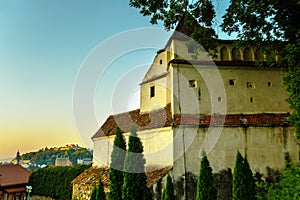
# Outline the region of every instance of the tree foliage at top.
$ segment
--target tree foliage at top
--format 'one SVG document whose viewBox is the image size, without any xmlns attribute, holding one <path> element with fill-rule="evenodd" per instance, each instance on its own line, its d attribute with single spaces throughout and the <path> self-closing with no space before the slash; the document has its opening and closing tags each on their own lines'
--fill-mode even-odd
<svg viewBox="0 0 300 200">
<path fill-rule="evenodd" d="M 198 178 L 197 189 L 197 194 L 196 199 L 199 200 L 216 200 L 217 198 L 217 190 L 214 188 L 213 183 L 214 183 L 213 178 L 212 169 L 206 155 L 202 158 L 200 166 L 200 170 Z"/>
<path fill-rule="evenodd" d="M 256 198 L 255 199 L 256 192 L 254 179 L 248 162 L 246 158 L 244 159 L 240 153 L 241 152 L 237 152 L 235 166 L 233 176 L 233 200 L 255 200 Z"/>
<path fill-rule="evenodd" d="M 192 33 L 191 38 L 199 42 L 206 50 L 215 48 L 215 44 L 214 40 L 218 37 L 217 36 L 213 28 L 213 22 L 216 15 L 215 12 L 214 7 L 211 0 L 202 0 L 194 1 L 191 3 L 187 0 L 150 0 L 146 1 L 142 0 L 130 0 L 129 6 L 139 9 L 142 16 L 150 16 L 150 22 L 153 24 L 157 24 L 159 20 L 164 22 L 164 26 L 166 30 L 171 30 L 182 16 L 184 14 L 191 14 L 197 21 L 201 26 L 194 28 L 194 32 Z M 188 22 L 193 26 L 193 22 L 192 20 Z"/>
<path fill-rule="evenodd" d="M 174 187 L 171 176 L 168 174 L 167 176 L 166 187 L 163 191 L 163 193 L 162 200 L 175 200 L 174 189 Z"/>
<path fill-rule="evenodd" d="M 271 56 L 266 56 L 266 61 L 269 66 L 278 65 L 285 69 L 288 73 L 283 77 L 285 89 L 290 93 L 288 100 L 290 106 L 293 111 L 290 118 L 295 127 L 298 134 L 298 139 L 300 139 L 300 105 L 299 101 L 300 97 L 300 43 L 299 39 L 300 31 L 300 24 L 297 19 L 300 19 L 300 4 L 299 0 L 231 0 L 223 16 L 223 21 L 221 25 L 222 30 L 228 34 L 237 33 L 237 38 L 240 44 L 249 45 L 254 45 L 261 49 L 265 55 L 273 55 Z M 213 41 L 217 36 L 212 26 L 215 15 L 215 11 L 211 0 L 197 0 L 193 1 L 185 0 L 130 0 L 129 5 L 138 9 L 142 15 L 150 17 L 150 22 L 154 24 L 162 20 L 166 29 L 171 30 L 183 14 L 188 12 L 198 21 L 202 28 L 200 29 L 195 29 L 191 37 L 202 45 L 206 49 L 211 49 L 215 45 Z M 280 55 L 281 61 L 274 64 L 274 55 Z M 208 45 L 204 41 L 209 41 Z"/>
<path fill-rule="evenodd" d="M 126 152 L 126 142 L 122 133 L 122 132 L 118 126 L 115 131 L 116 135 L 114 141 L 114 147 L 111 156 L 111 160 L 109 176 L 110 182 L 110 191 L 108 195 L 108 199 L 113 200 L 122 200 L 122 193 L 123 177 L 124 179 L 123 173 L 124 163 Z"/>
<path fill-rule="evenodd" d="M 145 160 L 143 154 L 143 146 L 140 140 L 137 135 L 136 130 L 133 126 L 131 129 L 131 134 L 129 137 L 128 149 L 125 160 L 124 165 L 124 180 L 122 190 L 122 199 L 131 200 L 147 200 L 152 199 L 152 195 L 149 188 L 146 186 L 146 182 L 147 178 L 144 171 Z"/>
</svg>

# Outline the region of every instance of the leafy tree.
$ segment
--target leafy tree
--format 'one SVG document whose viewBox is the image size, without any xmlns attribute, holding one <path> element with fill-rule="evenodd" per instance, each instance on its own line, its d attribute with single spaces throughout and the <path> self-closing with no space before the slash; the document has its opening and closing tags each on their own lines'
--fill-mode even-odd
<svg viewBox="0 0 300 200">
<path fill-rule="evenodd" d="M 90 200 L 96 200 L 97 192 L 97 188 L 95 185 L 92 190 L 92 191 L 91 195 Z"/>
<path fill-rule="evenodd" d="M 162 200 L 175 200 L 174 189 L 174 187 L 171 176 L 168 174 L 167 178 L 166 187 L 163 192 L 163 196 Z"/>
<path fill-rule="evenodd" d="M 111 160 L 109 176 L 110 182 L 110 191 L 108 195 L 108 199 L 111 200 L 121 200 L 122 198 L 122 188 L 124 176 L 123 175 L 124 162 L 126 153 L 126 143 L 122 133 L 119 127 L 117 127 L 115 132 L 116 134 L 114 141 L 114 147 L 111 156 Z"/>
<path fill-rule="evenodd" d="M 213 183 L 213 176 L 211 167 L 206 155 L 202 158 L 201 162 L 199 175 L 198 179 L 197 190 L 197 195 L 196 199 L 199 200 L 213 200 L 217 199 L 217 190 L 214 188 Z"/>
<path fill-rule="evenodd" d="M 129 6 L 133 7 L 138 8 L 143 16 L 151 16 L 150 22 L 153 24 L 157 24 L 160 19 L 164 22 L 164 27 L 168 30 L 173 29 L 175 25 L 182 16 L 183 15 L 188 15 L 192 14 L 193 18 L 188 18 L 188 22 L 191 26 L 195 26 L 194 18 L 201 26 L 195 27 L 191 37 L 195 40 L 199 42 L 206 50 L 215 48 L 215 40 L 217 36 L 213 28 L 213 21 L 215 17 L 215 12 L 214 7 L 211 0 L 199 0 L 190 2 L 186 0 L 151 0 L 147 1 L 135 0 L 130 0 Z"/>
<path fill-rule="evenodd" d="M 237 152 L 235 165 L 233 177 L 233 200 L 253 200 L 255 199 L 256 191 L 254 179 L 248 162 L 246 158 L 244 159 L 240 153 L 241 152 Z"/>
<path fill-rule="evenodd" d="M 32 191 L 32 195 L 48 196 L 53 198 L 57 200 L 64 200 L 72 198 L 72 188 L 71 181 L 77 177 L 80 174 L 90 167 L 92 165 L 74 165 L 76 166 L 60 167 L 52 167 L 42 168 L 36 171 L 31 174 L 28 181 L 28 185 L 31 185 L 33 189 Z"/>
<path fill-rule="evenodd" d="M 262 199 L 277 200 L 277 199 L 284 200 L 299 199 L 300 193 L 300 187 L 299 183 L 300 173 L 300 164 L 298 163 L 291 163 L 283 172 L 279 177 L 279 182 L 272 183 L 268 183 L 270 184 L 264 182 L 259 185 L 262 188 L 264 192 L 258 193 L 257 195 L 258 199 Z"/>
<path fill-rule="evenodd" d="M 240 44 L 250 45 L 254 45 L 261 49 L 267 55 L 274 54 L 267 57 L 266 61 L 269 66 L 277 65 L 286 70 L 287 74 L 283 77 L 285 89 L 290 93 L 288 100 L 290 106 L 293 111 L 290 118 L 296 129 L 298 139 L 300 139 L 300 105 L 299 103 L 300 95 L 300 24 L 298 20 L 300 17 L 300 5 L 299 0 L 266 0 L 262 1 L 252 0 L 231 0 L 227 9 L 224 14 L 221 26 L 222 30 L 229 34 L 236 33 Z M 213 24 L 215 16 L 215 11 L 211 0 L 197 0 L 193 1 L 183 0 L 150 0 L 146 1 L 138 0 L 130 0 L 129 5 L 138 9 L 142 15 L 150 17 L 150 23 L 155 24 L 159 21 L 164 21 L 164 27 L 168 30 L 172 29 L 182 15 L 189 12 L 199 23 L 201 27 L 194 28 L 193 33 L 191 37 L 202 45 L 206 49 L 213 49 L 215 45 L 214 42 L 217 36 L 213 28 Z M 274 59 L 274 55 L 280 55 L 281 60 L 275 64 Z M 196 25 L 191 22 L 191 26 Z M 215 0 L 216 4 L 219 1 Z"/>
<path fill-rule="evenodd" d="M 106 200 L 106 194 L 105 196 L 103 181 L 102 183 L 101 179 L 99 179 L 98 184 L 97 190 L 96 193 L 96 200 Z"/>
<path fill-rule="evenodd" d="M 143 146 L 140 140 L 137 136 L 135 127 L 131 127 L 131 134 L 129 137 L 128 149 L 125 160 L 124 165 L 124 180 L 122 190 L 122 199 L 131 200 L 147 200 L 152 199 L 152 195 L 149 189 L 146 185 L 146 181 L 147 177 L 144 171 L 145 160 L 143 154 Z"/>
</svg>

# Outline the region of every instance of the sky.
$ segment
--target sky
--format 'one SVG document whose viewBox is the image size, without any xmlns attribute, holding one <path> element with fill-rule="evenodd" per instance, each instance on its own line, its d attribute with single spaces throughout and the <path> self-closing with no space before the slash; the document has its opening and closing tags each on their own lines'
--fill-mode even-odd
<svg viewBox="0 0 300 200">
<path fill-rule="evenodd" d="M 15 156 L 18 149 L 21 154 L 47 147 L 63 146 L 67 144 L 77 144 L 92 149 L 92 140 L 90 139 L 109 115 L 139 108 L 139 84 L 147 70 L 159 48 L 163 48 L 171 33 L 162 30 L 162 24 L 153 25 L 149 23 L 149 18 L 140 15 L 137 9 L 129 7 L 129 0 L 0 0 L 0 133 L 0 161 L 10 159 Z M 73 94 L 81 88 L 85 89 L 90 82 L 93 86 L 90 94 L 92 98 L 85 102 Z M 91 77 L 87 76 L 80 80 L 88 66 L 91 59 L 97 68 L 89 72 Z M 218 10 L 221 14 L 228 4 L 227 0 L 218 0 L 216 5 Z M 92 117 L 97 123 L 88 124 L 89 119 L 81 109 L 91 108 Z M 118 54 L 114 54 L 117 49 L 124 49 L 125 51 Z M 137 43 L 145 40 L 147 44 Z M 115 55 L 114 57 L 109 59 L 109 55 Z M 129 42 L 137 45 L 130 46 Z M 154 45 L 148 45 L 151 41 Z M 154 29 L 158 29 L 157 34 Z M 83 91 L 82 95 L 86 95 Z"/>
</svg>

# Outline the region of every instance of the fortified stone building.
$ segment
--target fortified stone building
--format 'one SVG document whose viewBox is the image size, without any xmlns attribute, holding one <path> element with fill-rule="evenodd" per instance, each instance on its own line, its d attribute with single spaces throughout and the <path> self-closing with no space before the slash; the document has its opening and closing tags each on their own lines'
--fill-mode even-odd
<svg viewBox="0 0 300 200">
<path fill-rule="evenodd" d="M 173 178 L 177 182 L 187 179 L 187 174 L 198 175 L 202 152 L 206 152 L 214 173 L 219 173 L 225 170 L 234 168 L 235 158 L 237 151 L 247 157 L 253 173 L 258 173 L 266 177 L 273 171 L 284 169 L 286 161 L 299 161 L 298 150 L 294 129 L 290 124 L 288 119 L 291 111 L 286 100 L 289 94 L 283 89 L 281 78 L 285 73 L 280 69 L 275 67 L 257 67 L 255 61 L 265 59 L 267 55 L 263 55 L 258 47 L 252 46 L 239 48 L 234 45 L 234 41 L 218 40 L 216 51 L 216 58 L 212 59 L 209 53 L 199 51 L 195 59 L 195 51 L 188 46 L 188 36 L 193 32 L 193 27 L 187 26 L 186 21 L 189 16 L 185 16 L 179 22 L 172 36 L 162 50 L 158 51 L 153 63 L 146 74 L 140 85 L 140 109 L 109 116 L 106 121 L 92 138 L 94 145 L 93 163 L 97 166 L 109 166 L 111 153 L 113 148 L 114 132 L 117 125 L 123 130 L 126 137 L 130 135 L 129 130 L 133 124 L 136 128 L 144 146 L 144 153 L 147 166 L 165 167 L 171 165 Z M 187 188 L 189 183 L 185 180 L 183 187 Z M 183 198 L 187 190 L 180 196 Z M 274 59 L 280 59 L 277 54 Z"/>
</svg>

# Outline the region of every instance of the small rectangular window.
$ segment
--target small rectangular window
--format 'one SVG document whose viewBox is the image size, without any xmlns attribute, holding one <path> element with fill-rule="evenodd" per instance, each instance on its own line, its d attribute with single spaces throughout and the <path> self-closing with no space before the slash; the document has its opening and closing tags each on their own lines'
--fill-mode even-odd
<svg viewBox="0 0 300 200">
<path fill-rule="evenodd" d="M 221 102 L 222 100 L 222 98 L 220 97 L 218 97 L 218 101 Z"/>
<path fill-rule="evenodd" d="M 198 87 L 197 86 L 197 81 L 195 80 L 189 80 L 189 87 L 194 88 Z"/>
<path fill-rule="evenodd" d="M 160 64 L 164 63 L 162 62 L 164 61 L 160 60 Z"/>
<path fill-rule="evenodd" d="M 250 101 L 252 104 L 253 100 L 253 97 L 250 97 Z"/>
<path fill-rule="evenodd" d="M 269 82 L 267 84 L 269 87 L 273 85 L 271 84 L 273 83 Z"/>
<path fill-rule="evenodd" d="M 255 84 L 252 82 L 247 82 L 247 88 L 255 88 Z"/>
<path fill-rule="evenodd" d="M 150 89 L 150 98 L 154 97 L 155 95 L 155 86 L 151 86 Z"/>
<path fill-rule="evenodd" d="M 229 85 L 235 85 L 236 80 L 234 79 L 230 79 L 229 81 Z"/>
</svg>

